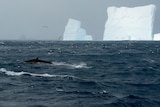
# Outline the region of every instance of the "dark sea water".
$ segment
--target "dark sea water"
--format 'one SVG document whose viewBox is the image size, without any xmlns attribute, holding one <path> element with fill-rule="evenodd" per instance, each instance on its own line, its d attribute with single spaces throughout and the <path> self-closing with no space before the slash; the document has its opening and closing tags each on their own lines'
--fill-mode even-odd
<svg viewBox="0 0 160 107">
<path fill-rule="evenodd" d="M 39 41 L 1 41 L 0 44 L 0 107 L 160 107 L 160 42 L 125 41 L 121 42 L 73 42 Z M 35 64 L 26 63 L 23 61 L 35 58 L 37 57 L 44 60 L 51 61 L 53 64 L 43 64 L 41 63 Z"/>
</svg>

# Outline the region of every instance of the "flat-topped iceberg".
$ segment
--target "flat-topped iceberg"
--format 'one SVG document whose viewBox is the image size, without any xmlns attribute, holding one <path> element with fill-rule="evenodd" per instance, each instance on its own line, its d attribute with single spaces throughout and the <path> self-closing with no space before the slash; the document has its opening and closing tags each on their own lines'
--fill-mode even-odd
<svg viewBox="0 0 160 107">
<path fill-rule="evenodd" d="M 104 40 L 153 40 L 153 35 L 152 31 L 154 22 L 155 17 L 154 19 L 155 14 L 156 6 L 151 4 L 151 5 L 136 7 L 131 8 L 125 7 L 119 7 L 121 8 L 115 7 L 108 7 L 107 11 L 108 15 L 108 20 L 106 21 L 104 34 L 103 39 Z"/>
<path fill-rule="evenodd" d="M 69 19 L 67 25 L 66 25 L 63 37 L 63 40 L 69 41 L 80 40 L 80 41 L 87 40 L 92 40 L 92 36 L 90 35 L 86 35 L 86 30 L 82 28 L 81 27 L 81 22 L 77 20 L 73 19 Z"/>
</svg>

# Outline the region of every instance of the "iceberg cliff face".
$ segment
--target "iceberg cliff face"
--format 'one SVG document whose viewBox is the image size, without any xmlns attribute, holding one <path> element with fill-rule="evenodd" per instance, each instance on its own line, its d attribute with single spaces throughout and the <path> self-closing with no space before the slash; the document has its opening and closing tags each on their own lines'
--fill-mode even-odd
<svg viewBox="0 0 160 107">
<path fill-rule="evenodd" d="M 153 40 L 152 33 L 153 26 L 154 20 L 154 16 L 156 8 L 156 6 L 154 5 L 146 5 L 148 6 L 133 7 L 135 8 L 121 7 L 120 8 L 114 7 L 110 7 L 107 9 L 108 15 L 108 19 L 105 25 L 105 29 L 104 33 L 103 40 Z"/>
<path fill-rule="evenodd" d="M 66 25 L 63 37 L 63 40 L 70 40 L 68 41 L 72 40 L 70 41 L 77 40 L 83 40 L 81 41 L 86 40 L 92 40 L 92 36 L 88 35 L 86 35 L 86 33 L 85 29 L 81 28 L 81 22 L 77 20 L 71 19 L 70 18 L 67 25 Z"/>
<path fill-rule="evenodd" d="M 160 41 L 160 33 L 156 34 L 154 34 L 154 40 L 156 41 Z"/>
</svg>

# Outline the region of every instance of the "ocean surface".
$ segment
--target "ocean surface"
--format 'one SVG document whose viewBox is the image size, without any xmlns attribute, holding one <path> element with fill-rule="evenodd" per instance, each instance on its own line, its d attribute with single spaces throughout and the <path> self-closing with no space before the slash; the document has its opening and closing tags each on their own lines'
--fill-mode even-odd
<svg viewBox="0 0 160 107">
<path fill-rule="evenodd" d="M 0 107 L 160 107 L 160 42 L 146 41 L 131 41 L 113 42 L 73 42 L 51 41 L 0 41 Z M 23 61 L 37 58 L 52 62 L 52 64 L 36 63 L 27 63 Z"/>
</svg>

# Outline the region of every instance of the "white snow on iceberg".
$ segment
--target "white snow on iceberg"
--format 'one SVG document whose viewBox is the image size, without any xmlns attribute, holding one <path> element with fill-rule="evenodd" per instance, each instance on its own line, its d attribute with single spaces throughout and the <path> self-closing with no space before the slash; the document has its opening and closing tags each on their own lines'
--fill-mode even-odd
<svg viewBox="0 0 160 107">
<path fill-rule="evenodd" d="M 108 15 L 108 20 L 106 21 L 104 34 L 103 39 L 104 40 L 153 40 L 152 33 L 152 32 L 154 21 L 155 18 L 154 18 L 156 7 L 156 6 L 151 4 L 151 5 L 135 7 L 131 8 L 125 7 L 119 7 L 121 8 L 115 7 L 108 7 L 107 11 Z"/>
<path fill-rule="evenodd" d="M 67 41 L 81 40 L 81 41 L 86 40 L 93 40 L 92 37 L 93 36 L 87 35 L 86 34 L 86 30 L 82 28 L 81 27 L 81 22 L 77 20 L 73 19 L 69 19 L 67 25 L 66 25 L 63 37 L 63 40 L 67 40 L 65 41 L 69 40 Z"/>
</svg>

